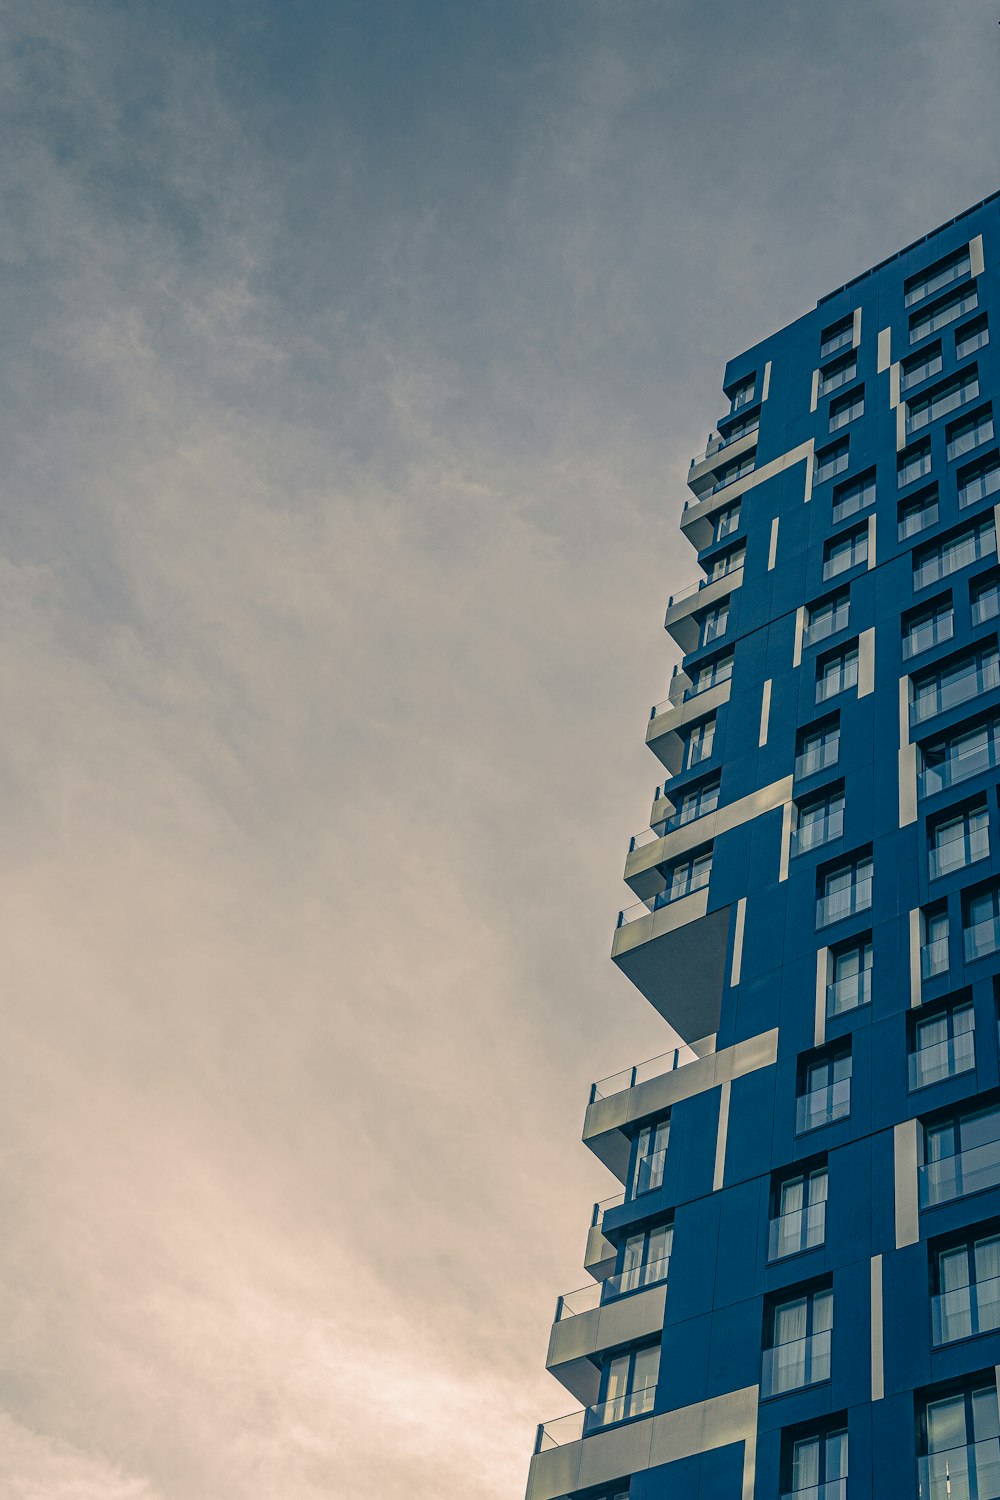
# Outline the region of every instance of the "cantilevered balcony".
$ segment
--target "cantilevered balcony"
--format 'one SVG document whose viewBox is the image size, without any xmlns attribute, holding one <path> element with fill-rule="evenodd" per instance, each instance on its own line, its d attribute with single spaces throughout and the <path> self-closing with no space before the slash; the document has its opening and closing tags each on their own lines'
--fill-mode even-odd
<svg viewBox="0 0 1000 1500">
<path fill-rule="evenodd" d="M 620 1192 L 594 1205 L 592 1218 L 588 1233 L 587 1244 L 583 1262 L 585 1271 L 597 1281 L 605 1279 L 614 1272 L 617 1259 L 617 1247 L 604 1236 L 603 1228 L 604 1216 L 610 1209 L 620 1206 L 624 1201 L 624 1192 Z"/>
<path fill-rule="evenodd" d="M 682 1038 L 705 1036 L 718 1029 L 730 913 L 729 906 L 708 914 L 708 886 L 673 901 L 640 903 L 620 913 L 612 945 L 612 959 Z"/>
<path fill-rule="evenodd" d="M 546 1367 L 576 1399 L 591 1407 L 599 1395 L 601 1359 L 610 1351 L 657 1335 L 663 1328 L 669 1257 L 619 1274 L 559 1298 L 555 1322 L 551 1330 Z"/>
<path fill-rule="evenodd" d="M 679 1102 L 775 1062 L 778 1033 L 770 1031 L 717 1052 L 713 1034 L 593 1084 L 581 1138 L 591 1151 L 624 1183 L 628 1174 L 631 1140 L 641 1122 L 663 1114 Z"/>
<path fill-rule="evenodd" d="M 693 724 L 707 717 L 730 699 L 731 679 L 726 679 L 698 693 L 691 693 L 689 687 L 675 700 L 669 699 L 652 709 L 646 732 L 646 743 L 672 776 L 679 772 L 683 764 L 686 737 Z"/>
<path fill-rule="evenodd" d="M 715 492 L 724 471 L 757 446 L 759 423 L 755 422 L 751 428 L 728 440 L 717 435 L 710 439 L 704 452 L 691 460 L 687 480 L 688 486 L 699 499 Z"/>
<path fill-rule="evenodd" d="M 758 467 L 719 490 L 712 490 L 686 502 L 680 521 L 681 530 L 696 549 L 701 550 L 709 546 L 714 538 L 715 519 L 718 513 L 746 492 L 794 465 L 801 464 L 804 488 L 809 491 L 811 485 L 810 470 L 805 467 L 807 461 L 811 465 L 815 440 L 810 440 Z"/>
<path fill-rule="evenodd" d="M 706 578 L 697 581 L 669 598 L 664 624 L 667 631 L 684 652 L 692 652 L 700 643 L 701 628 L 698 616 L 702 611 L 712 608 L 730 596 L 743 582 L 743 564 L 710 581 Z"/>
</svg>

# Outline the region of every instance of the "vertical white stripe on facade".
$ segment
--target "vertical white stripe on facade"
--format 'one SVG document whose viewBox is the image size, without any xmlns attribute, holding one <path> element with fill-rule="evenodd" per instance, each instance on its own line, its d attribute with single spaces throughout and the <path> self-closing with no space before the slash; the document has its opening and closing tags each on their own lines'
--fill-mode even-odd
<svg viewBox="0 0 1000 1500">
<path fill-rule="evenodd" d="M 784 804 L 783 811 L 779 865 L 779 883 L 787 880 L 790 854 L 790 839 L 792 828 L 793 804 L 790 799 Z"/>
<path fill-rule="evenodd" d="M 768 678 L 763 684 L 762 701 L 758 744 L 759 748 L 764 746 L 767 742 L 768 734 L 772 679 Z"/>
<path fill-rule="evenodd" d="M 754 1500 L 756 1459 L 756 1423 L 744 1440 L 744 1456 L 742 1490 L 741 1500 Z"/>
<path fill-rule="evenodd" d="M 814 459 L 814 455 L 815 451 L 814 440 L 810 438 L 808 451 L 806 455 L 806 469 L 804 493 L 804 503 L 810 503 L 813 483 Z"/>
<path fill-rule="evenodd" d="M 864 697 L 874 692 L 875 644 L 875 628 L 871 627 L 860 634 L 858 649 L 858 699 Z"/>
<path fill-rule="evenodd" d="M 900 749 L 898 753 L 899 805 L 899 823 L 900 829 L 913 824 L 917 817 L 917 745 L 911 744 Z"/>
<path fill-rule="evenodd" d="M 896 406 L 896 444 L 897 452 L 903 450 L 906 445 L 906 411 L 904 403 Z"/>
<path fill-rule="evenodd" d="M 817 410 L 819 377 L 820 373 L 818 369 L 814 369 L 812 376 L 812 381 L 810 403 L 810 412 L 814 412 Z"/>
<path fill-rule="evenodd" d="M 734 941 L 730 983 L 732 987 L 736 987 L 740 981 L 746 902 L 746 897 L 741 897 L 737 903 L 734 933 Z"/>
<path fill-rule="evenodd" d="M 814 1046 L 821 1046 L 825 1041 L 826 999 L 826 993 L 828 966 L 828 948 L 824 947 L 817 951 L 815 999 Z"/>
<path fill-rule="evenodd" d="M 973 278 L 984 273 L 984 257 L 983 238 L 981 233 L 969 242 L 970 271 Z"/>
<path fill-rule="evenodd" d="M 876 566 L 876 517 L 873 513 L 868 520 L 868 560 L 867 565 L 869 570 Z"/>
<path fill-rule="evenodd" d="M 899 679 L 899 722 L 900 748 L 905 748 L 909 743 L 909 717 L 910 695 L 910 680 L 908 674 Z"/>
<path fill-rule="evenodd" d="M 899 409 L 901 392 L 900 389 L 900 362 L 894 362 L 890 367 L 890 408 L 894 410 Z"/>
<path fill-rule="evenodd" d="M 852 347 L 856 349 L 860 346 L 861 338 L 862 314 L 862 309 L 859 307 L 854 309 L 853 316 Z"/>
<path fill-rule="evenodd" d="M 909 957 L 910 1003 L 911 1007 L 919 1006 L 921 1002 L 921 951 L 923 936 L 921 911 L 917 908 L 909 911 Z"/>
<path fill-rule="evenodd" d="M 724 1186 L 725 1158 L 728 1132 L 731 1082 L 727 1079 L 720 1087 L 720 1108 L 713 1180 L 713 1191 L 718 1191 Z"/>
<path fill-rule="evenodd" d="M 891 328 L 884 328 L 879 331 L 877 342 L 877 373 L 883 373 L 889 368 L 891 361 Z"/>
<path fill-rule="evenodd" d="M 777 516 L 772 519 L 769 545 L 768 568 L 769 572 L 774 569 L 776 561 L 776 554 L 779 525 L 779 519 Z"/>
<path fill-rule="evenodd" d="M 805 606 L 799 606 L 796 612 L 792 668 L 797 668 L 801 662 L 805 615 Z"/>
<path fill-rule="evenodd" d="M 762 387 L 761 402 L 765 402 L 768 398 L 771 373 L 771 361 L 767 361 L 764 368 Z"/>
<path fill-rule="evenodd" d="M 870 1324 L 871 1354 L 871 1397 L 873 1402 L 884 1398 L 883 1299 L 882 1256 L 878 1255 L 871 1258 L 870 1284 L 871 1288 L 871 1320 Z"/>
<path fill-rule="evenodd" d="M 917 1164 L 917 1137 L 918 1123 L 915 1118 L 894 1125 L 894 1208 L 896 1249 L 919 1242 L 919 1218 Z"/>
</svg>

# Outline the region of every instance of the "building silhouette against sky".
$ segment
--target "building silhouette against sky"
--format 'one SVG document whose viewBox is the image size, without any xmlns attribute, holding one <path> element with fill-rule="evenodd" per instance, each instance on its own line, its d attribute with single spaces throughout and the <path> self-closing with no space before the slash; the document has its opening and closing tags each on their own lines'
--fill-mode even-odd
<svg viewBox="0 0 1000 1500">
<path fill-rule="evenodd" d="M 624 876 L 638 902 L 619 916 L 612 958 L 685 1042 L 678 1050 L 592 1085 L 583 1138 L 622 1186 L 595 1210 L 584 1261 L 594 1283 L 559 1300 L 547 1365 L 581 1409 L 539 1428 L 527 1500 L 915 1500 L 996 1500 L 1000 1495 L 1000 1054 L 1000 650 L 998 385 L 994 366 L 1000 249 L 998 194 L 822 299 L 814 310 L 728 364 L 725 417 L 692 468 L 680 529 L 698 553 L 698 581 L 669 600 L 665 628 L 684 656 L 645 736 L 665 771 L 646 831 L 631 841 Z"/>
</svg>

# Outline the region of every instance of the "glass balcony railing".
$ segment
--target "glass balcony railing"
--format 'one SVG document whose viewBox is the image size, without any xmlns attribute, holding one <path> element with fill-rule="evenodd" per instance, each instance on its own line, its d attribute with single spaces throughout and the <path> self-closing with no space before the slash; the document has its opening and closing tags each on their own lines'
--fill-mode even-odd
<svg viewBox="0 0 1000 1500">
<path fill-rule="evenodd" d="M 908 1057 L 909 1089 L 915 1090 L 949 1078 L 975 1067 L 974 1031 L 970 1030 L 913 1052 Z"/>
<path fill-rule="evenodd" d="M 660 836 L 651 828 L 648 828 L 630 838 L 628 853 L 632 855 L 636 850 L 658 841 Z"/>
<path fill-rule="evenodd" d="M 744 559 L 741 551 L 738 561 L 732 565 L 713 574 L 706 575 L 680 590 L 668 596 L 667 611 L 679 603 L 695 596 L 710 585 L 743 573 L 744 567 Z"/>
<path fill-rule="evenodd" d="M 661 892 L 646 901 L 636 903 L 618 913 L 617 927 L 628 925 L 662 908 L 699 891 L 708 886 L 710 879 L 710 871 L 699 872 L 689 880 Z"/>
<path fill-rule="evenodd" d="M 638 1197 L 656 1190 L 662 1186 L 666 1156 L 668 1148 L 664 1147 L 648 1156 L 639 1159 L 636 1167 L 633 1197 Z"/>
<path fill-rule="evenodd" d="M 929 796 L 988 770 L 996 769 L 1000 762 L 1000 739 L 991 733 L 966 746 L 960 746 L 937 765 L 925 765 L 920 781 L 921 796 Z"/>
<path fill-rule="evenodd" d="M 926 1208 L 980 1191 L 1000 1185 L 1000 1141 L 988 1141 L 959 1153 L 922 1165 L 919 1169 L 921 1207 Z"/>
<path fill-rule="evenodd" d="M 689 467 L 693 468 L 724 451 L 741 438 L 757 431 L 759 427 L 759 421 L 754 421 L 745 427 L 741 424 L 732 432 L 725 436 L 715 434 L 710 438 L 705 450 L 700 454 L 691 459 Z"/>
<path fill-rule="evenodd" d="M 823 1244 L 825 1240 L 826 1216 L 826 1199 L 802 1209 L 791 1211 L 770 1220 L 768 1240 L 768 1261 L 772 1262 Z"/>
<path fill-rule="evenodd" d="M 971 962 L 1000 950 L 1000 917 L 994 916 L 964 928 L 964 949 L 966 961 Z"/>
<path fill-rule="evenodd" d="M 839 736 L 806 750 L 797 756 L 795 762 L 795 776 L 801 778 L 815 774 L 836 764 L 839 758 Z"/>
<path fill-rule="evenodd" d="M 871 1002 L 871 969 L 864 969 L 852 975 L 846 976 L 827 985 L 827 1015 L 834 1016 Z"/>
<path fill-rule="evenodd" d="M 782 1495 L 780 1500 L 848 1500 L 847 1477 L 827 1481 L 820 1484 L 805 1486 Z"/>
<path fill-rule="evenodd" d="M 594 1204 L 592 1219 L 592 1227 L 600 1227 L 607 1212 L 622 1205 L 626 1199 L 623 1191 Z"/>
<path fill-rule="evenodd" d="M 918 1458 L 918 1500 L 1000 1500 L 1000 1439 L 990 1438 L 967 1446 L 957 1447 Z"/>
<path fill-rule="evenodd" d="M 847 1117 L 850 1113 L 851 1079 L 846 1078 L 799 1096 L 796 1101 L 796 1132 L 803 1133 Z"/>
<path fill-rule="evenodd" d="M 789 1342 L 764 1351 L 762 1370 L 761 1395 L 767 1397 L 802 1388 L 830 1378 L 832 1334 L 829 1329 L 805 1338 Z"/>
<path fill-rule="evenodd" d="M 653 1409 L 656 1386 L 651 1385 L 615 1397 L 591 1407 L 571 1413 L 540 1425 L 537 1430 L 535 1452 L 538 1453 L 577 1441 L 606 1426 L 649 1414 Z"/>
<path fill-rule="evenodd" d="M 669 1257 L 664 1257 L 655 1261 L 630 1268 L 608 1278 L 602 1282 L 594 1282 L 573 1292 L 559 1296 L 555 1321 L 560 1322 L 616 1300 L 623 1296 L 666 1282 L 669 1265 Z"/>
<path fill-rule="evenodd" d="M 837 839 L 843 835 L 844 817 L 844 809 L 840 807 L 831 810 L 823 816 L 801 824 L 792 834 L 791 849 L 792 854 L 803 853 Z"/>
<path fill-rule="evenodd" d="M 987 826 L 970 829 L 960 829 L 929 850 L 929 875 L 931 879 L 941 878 L 989 856 L 989 836 Z"/>
<path fill-rule="evenodd" d="M 824 926 L 843 919 L 872 906 L 872 877 L 868 878 L 819 898 L 817 902 L 817 926 Z"/>
<path fill-rule="evenodd" d="M 947 972 L 949 965 L 949 938 L 945 936 L 923 944 L 921 948 L 921 977 L 926 980 Z"/>
<path fill-rule="evenodd" d="M 938 1346 L 1000 1328 L 1000 1276 L 974 1283 L 933 1296 L 931 1302 L 933 1344 Z"/>
<path fill-rule="evenodd" d="M 592 1084 L 590 1102 L 608 1098 L 632 1088 L 651 1079 L 668 1074 L 701 1057 L 709 1054 L 715 1050 L 715 1038 L 712 1036 L 667 1052 L 661 1055 L 609 1076 Z"/>
<path fill-rule="evenodd" d="M 918 692 L 910 706 L 911 724 L 917 724 L 997 688 L 1000 684 L 1000 657 L 992 656 L 982 662 L 969 664 L 938 681 L 926 691 Z"/>
<path fill-rule="evenodd" d="M 807 624 L 803 629 L 802 642 L 803 647 L 809 647 L 848 627 L 850 615 L 849 603 L 845 602 L 834 610 L 825 612 Z"/>
</svg>

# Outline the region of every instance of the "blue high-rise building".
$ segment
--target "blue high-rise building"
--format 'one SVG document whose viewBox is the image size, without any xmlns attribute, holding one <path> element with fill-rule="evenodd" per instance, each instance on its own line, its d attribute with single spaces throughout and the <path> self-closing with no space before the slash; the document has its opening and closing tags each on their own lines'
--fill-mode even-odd
<svg viewBox="0 0 1000 1500">
<path fill-rule="evenodd" d="M 539 1429 L 527 1500 L 996 1500 L 1000 1495 L 1000 1050 L 1000 630 L 998 382 L 991 325 L 1000 313 L 1000 193 L 823 298 L 814 310 L 729 363 L 723 385 L 729 407 L 704 453 L 692 461 L 680 529 L 697 552 L 698 580 L 669 601 L 665 628 L 683 654 L 667 699 L 652 711 L 645 740 L 665 769 L 646 832 L 631 841 L 624 876 L 637 902 L 619 916 L 612 959 L 683 1040 L 677 1050 L 593 1085 L 582 1136 L 622 1188 L 595 1210 L 584 1261 L 593 1283 L 559 1300 L 547 1364 L 580 1409 Z"/>
</svg>

